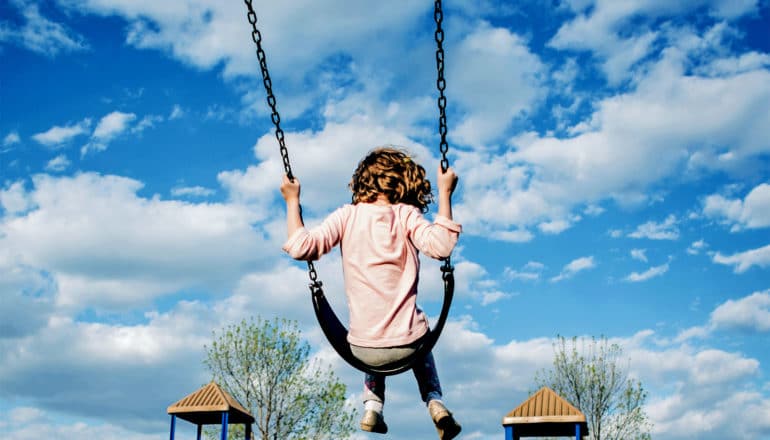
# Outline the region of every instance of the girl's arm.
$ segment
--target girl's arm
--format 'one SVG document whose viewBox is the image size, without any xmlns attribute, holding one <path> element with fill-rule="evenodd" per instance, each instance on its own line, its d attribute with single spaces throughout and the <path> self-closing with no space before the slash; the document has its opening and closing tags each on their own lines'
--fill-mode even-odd
<svg viewBox="0 0 770 440">
<path fill-rule="evenodd" d="M 285 174 L 280 188 L 283 197 L 286 203 L 287 215 L 287 237 L 292 237 L 296 231 L 304 226 L 302 218 L 299 198 L 300 198 L 300 181 L 295 177 L 294 181 L 291 181 Z"/>
<path fill-rule="evenodd" d="M 457 183 L 458 178 L 453 169 L 449 168 L 444 172 L 439 166 L 438 173 L 438 215 L 432 224 L 421 214 L 419 209 L 411 209 L 406 221 L 411 240 L 422 253 L 433 258 L 439 259 L 448 257 L 455 246 L 462 227 L 453 221 L 452 214 L 451 197 Z"/>
<path fill-rule="evenodd" d="M 452 211 L 451 196 L 457 184 L 458 178 L 454 170 L 449 166 L 446 171 L 443 171 L 440 164 L 437 172 L 438 178 L 438 214 L 445 217 L 450 220 L 453 220 L 452 215 Z"/>
<path fill-rule="evenodd" d="M 343 207 L 330 214 L 321 224 L 309 230 L 305 229 L 301 213 L 300 200 L 300 184 L 296 177 L 293 182 L 284 175 L 281 187 L 281 192 L 286 203 L 287 221 L 287 241 L 282 248 L 293 258 L 300 260 L 316 260 L 329 251 L 340 242 L 345 217 L 349 215 L 349 211 Z"/>
</svg>

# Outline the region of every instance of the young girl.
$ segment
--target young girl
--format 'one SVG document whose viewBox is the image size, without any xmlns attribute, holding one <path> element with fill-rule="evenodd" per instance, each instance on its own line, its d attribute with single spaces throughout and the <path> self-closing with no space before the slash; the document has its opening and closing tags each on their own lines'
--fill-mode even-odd
<svg viewBox="0 0 770 440">
<path fill-rule="evenodd" d="M 280 190 L 287 204 L 288 239 L 282 248 L 297 260 L 316 260 L 340 244 L 345 286 L 349 309 L 349 342 L 354 355 L 368 364 L 381 366 L 414 352 L 429 330 L 426 316 L 416 305 L 420 252 L 437 259 L 448 257 L 456 244 L 462 226 L 452 220 L 451 197 L 458 178 L 452 169 L 438 169 L 438 214 L 432 224 L 423 215 L 432 201 L 431 184 L 425 177 L 425 170 L 403 151 L 389 147 L 381 147 L 370 152 L 358 165 L 349 186 L 353 193 L 352 204 L 343 206 L 332 213 L 317 227 L 309 230 L 304 227 L 300 211 L 300 182 L 284 176 Z M 442 440 L 453 439 L 462 429 L 441 401 L 442 393 L 432 353 L 428 353 L 412 367 L 421 394 Z M 384 434 L 388 430 L 382 415 L 386 377 L 366 374 L 364 393 L 365 414 L 360 424 L 362 430 Z"/>
</svg>

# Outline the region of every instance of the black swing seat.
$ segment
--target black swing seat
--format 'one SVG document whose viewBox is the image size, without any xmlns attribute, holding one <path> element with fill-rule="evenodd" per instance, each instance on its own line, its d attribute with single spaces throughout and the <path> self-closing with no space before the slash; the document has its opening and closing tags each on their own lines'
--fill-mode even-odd
<svg viewBox="0 0 770 440">
<path fill-rule="evenodd" d="M 338 354 L 353 367 L 368 374 L 385 376 L 399 374 L 412 368 L 414 363 L 428 354 L 434 347 L 445 325 L 451 306 L 454 290 L 454 269 L 446 258 L 445 263 L 441 268 L 444 285 L 444 300 L 439 317 L 433 328 L 421 340 L 420 344 L 416 350 L 407 356 L 387 364 L 375 366 L 367 364 L 353 354 L 350 345 L 347 340 L 348 330 L 337 317 L 323 291 L 321 282 L 317 281 L 310 284 L 313 304 L 316 317 L 327 339 Z"/>
</svg>

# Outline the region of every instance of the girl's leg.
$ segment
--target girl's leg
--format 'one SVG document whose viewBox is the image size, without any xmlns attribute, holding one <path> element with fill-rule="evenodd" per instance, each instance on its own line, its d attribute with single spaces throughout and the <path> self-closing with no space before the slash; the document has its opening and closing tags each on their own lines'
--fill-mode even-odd
<svg viewBox="0 0 770 440">
<path fill-rule="evenodd" d="M 427 404 L 432 400 L 439 400 L 443 397 L 440 383 L 432 352 L 429 352 L 423 359 L 416 362 L 413 368 L 413 372 L 416 379 L 422 400 Z"/>
<path fill-rule="evenodd" d="M 461 427 L 454 418 L 452 414 L 444 405 L 442 401 L 442 393 L 434 359 L 432 353 L 428 353 L 421 362 L 416 363 L 413 368 L 413 371 L 418 384 L 422 399 L 426 403 L 430 415 L 436 427 L 440 440 L 450 440 L 456 437 L 461 431 Z"/>
<path fill-rule="evenodd" d="M 385 385 L 385 376 L 378 376 L 366 374 L 364 382 L 364 390 L 363 397 L 365 408 L 364 415 L 360 423 L 361 430 L 378 433 L 382 434 L 387 433 L 388 429 L 382 414 L 384 401 Z"/>
<path fill-rule="evenodd" d="M 379 402 L 380 405 L 384 404 L 385 390 L 385 376 L 365 374 L 363 398 L 364 402 L 371 401 Z"/>
</svg>

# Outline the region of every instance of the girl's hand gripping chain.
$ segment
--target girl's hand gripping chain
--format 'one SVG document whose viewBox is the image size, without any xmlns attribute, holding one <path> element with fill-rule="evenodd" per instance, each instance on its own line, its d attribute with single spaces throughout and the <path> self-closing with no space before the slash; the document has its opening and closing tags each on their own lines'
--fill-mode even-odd
<svg viewBox="0 0 770 440">
<path fill-rule="evenodd" d="M 454 170 L 450 167 L 444 171 L 440 164 L 437 171 L 438 179 L 438 201 L 439 209 L 438 214 L 443 216 L 452 221 L 452 214 L 451 197 L 457 184 L 458 178 Z"/>
<path fill-rule="evenodd" d="M 289 238 L 298 230 L 304 226 L 301 215 L 300 202 L 299 202 L 301 186 L 299 180 L 295 177 L 293 181 L 288 178 L 288 176 L 284 175 L 280 189 L 283 197 L 286 203 L 287 211 L 287 234 Z"/>
</svg>

